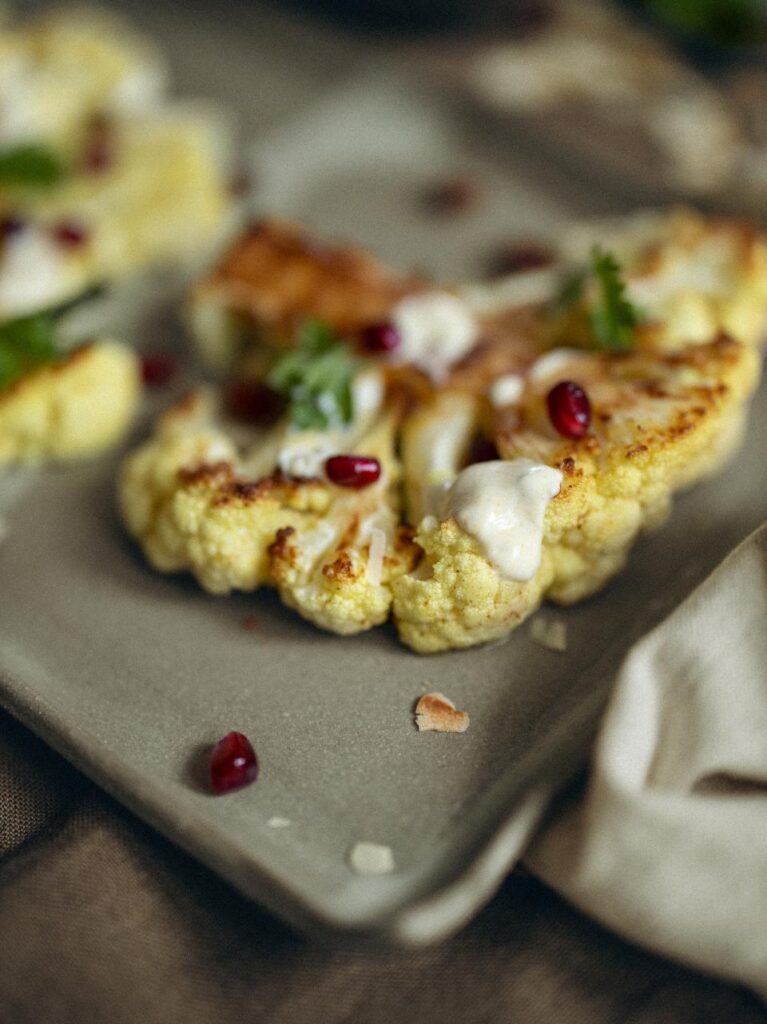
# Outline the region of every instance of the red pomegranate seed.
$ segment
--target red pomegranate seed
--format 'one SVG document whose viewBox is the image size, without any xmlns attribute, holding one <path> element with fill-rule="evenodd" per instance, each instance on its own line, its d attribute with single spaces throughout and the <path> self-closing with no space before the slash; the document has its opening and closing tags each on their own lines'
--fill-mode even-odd
<svg viewBox="0 0 767 1024">
<path fill-rule="evenodd" d="M 374 483 L 380 478 L 381 468 L 379 461 L 372 457 L 349 455 L 337 455 L 329 458 L 325 464 L 325 471 L 329 480 L 337 486 L 358 489 L 366 487 Z"/>
<path fill-rule="evenodd" d="M 493 276 L 500 276 L 545 268 L 554 262 L 554 254 L 551 248 L 533 240 L 521 240 L 509 243 L 498 250 L 490 264 L 490 271 Z"/>
<path fill-rule="evenodd" d="M 0 239 L 8 238 L 18 234 L 25 229 L 26 223 L 23 219 L 13 215 L 9 215 L 0 219 Z"/>
<path fill-rule="evenodd" d="M 474 177 L 460 176 L 442 181 L 431 188 L 426 195 L 427 205 L 433 213 L 446 216 L 461 214 L 475 209 L 481 204 L 483 196 L 479 182 Z"/>
<path fill-rule="evenodd" d="M 151 387 L 161 387 L 167 385 L 177 373 L 178 363 L 175 357 L 169 353 L 156 353 L 142 357 L 142 376 L 144 384 Z"/>
<path fill-rule="evenodd" d="M 361 338 L 363 350 L 372 353 L 386 353 L 395 350 L 401 343 L 401 337 L 395 326 L 387 321 L 370 325 L 363 330 Z"/>
<path fill-rule="evenodd" d="M 279 394 L 260 382 L 252 381 L 237 381 L 229 385 L 224 392 L 224 405 L 227 413 L 232 417 L 243 422 L 263 427 L 273 424 L 283 413 L 285 406 L 284 400 Z"/>
<path fill-rule="evenodd" d="M 91 142 L 87 147 L 83 156 L 82 164 L 85 171 L 97 174 L 102 173 L 114 164 L 114 147 L 107 139 L 98 139 Z"/>
<path fill-rule="evenodd" d="M 228 188 L 230 195 L 236 198 L 241 198 L 248 195 L 253 189 L 253 176 L 251 171 L 243 169 L 235 173 L 231 178 L 229 182 Z"/>
<path fill-rule="evenodd" d="M 582 438 L 588 431 L 591 421 L 591 408 L 587 394 L 579 385 L 571 381 L 562 381 L 551 389 L 547 397 L 547 404 L 550 421 L 557 432 L 567 438 L 576 439 Z"/>
<path fill-rule="evenodd" d="M 258 619 L 252 613 L 244 616 L 241 622 L 242 628 L 248 631 L 252 631 L 258 629 Z"/>
<path fill-rule="evenodd" d="M 209 776 L 211 789 L 220 795 L 243 787 L 255 781 L 258 773 L 258 764 L 256 755 L 250 742 L 244 734 L 232 730 L 215 744 L 209 757 Z"/>
<path fill-rule="evenodd" d="M 86 228 L 77 223 L 68 221 L 63 221 L 53 227 L 52 232 L 53 237 L 57 244 L 64 248 L 71 249 L 81 248 L 88 240 L 89 234 Z"/>
</svg>

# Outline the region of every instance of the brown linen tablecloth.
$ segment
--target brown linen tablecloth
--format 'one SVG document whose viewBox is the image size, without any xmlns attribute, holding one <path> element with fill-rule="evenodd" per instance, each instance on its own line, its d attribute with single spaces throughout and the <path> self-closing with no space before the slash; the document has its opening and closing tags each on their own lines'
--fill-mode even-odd
<svg viewBox="0 0 767 1024">
<path fill-rule="evenodd" d="M 719 1022 L 750 1024 L 767 1021 L 765 1009 L 747 992 L 699 976 L 629 946 L 573 911 L 533 879 L 515 874 L 468 929 L 444 944 L 417 952 L 324 947 L 291 932 L 133 818 L 5 714 L 0 712 L 0 1023 L 5 1024 L 197 1024 L 256 1021 L 260 1024 L 371 1024 L 397 1022 L 568 1024 Z"/>
</svg>

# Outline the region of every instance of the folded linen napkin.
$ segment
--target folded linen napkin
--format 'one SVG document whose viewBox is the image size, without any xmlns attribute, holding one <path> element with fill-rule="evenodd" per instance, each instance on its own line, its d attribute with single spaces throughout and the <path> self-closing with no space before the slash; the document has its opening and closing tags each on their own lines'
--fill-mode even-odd
<svg viewBox="0 0 767 1024">
<path fill-rule="evenodd" d="M 615 931 L 661 953 L 746 984 L 767 999 L 767 523 L 744 541 L 672 615 L 633 647 L 622 666 L 596 747 L 584 798 L 565 800 L 555 809 L 527 856 L 528 867 L 573 903 Z"/>
</svg>

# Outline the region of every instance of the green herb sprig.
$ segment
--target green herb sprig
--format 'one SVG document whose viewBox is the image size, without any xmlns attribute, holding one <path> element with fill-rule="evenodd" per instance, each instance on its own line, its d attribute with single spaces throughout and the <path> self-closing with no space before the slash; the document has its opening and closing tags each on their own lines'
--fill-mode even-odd
<svg viewBox="0 0 767 1024">
<path fill-rule="evenodd" d="M 357 363 L 347 344 L 337 338 L 330 326 L 320 320 L 308 320 L 300 327 L 296 347 L 280 356 L 268 375 L 267 383 L 287 399 L 289 414 L 293 425 L 300 429 L 328 429 L 348 425 L 353 419 L 352 383 Z"/>
<path fill-rule="evenodd" d="M 607 351 L 628 351 L 633 347 L 635 329 L 641 320 L 641 313 L 627 297 L 621 267 L 614 255 L 596 245 L 592 251 L 589 268 L 578 270 L 566 278 L 554 303 L 553 310 L 566 310 L 582 304 L 586 307 L 593 336 L 597 346 Z"/>
<path fill-rule="evenodd" d="M 54 359 L 58 353 L 55 341 L 55 318 L 50 312 L 12 320 L 0 325 L 0 388 L 8 387 L 31 370 Z"/>
<path fill-rule="evenodd" d="M 105 285 L 97 284 L 62 302 L 37 313 L 0 323 L 0 389 L 8 386 L 31 370 L 58 357 L 61 352 L 57 339 L 59 322 L 69 313 L 106 293 Z"/>
<path fill-rule="evenodd" d="M 37 143 L 24 143 L 0 150 L 0 186 L 4 185 L 25 186 L 37 188 L 49 188 L 57 184 L 65 175 L 65 168 L 59 157 L 47 146 Z"/>
<path fill-rule="evenodd" d="M 591 323 L 595 338 L 600 347 L 609 351 L 627 351 L 633 347 L 635 329 L 640 320 L 638 311 L 626 296 L 626 287 L 622 277 L 620 265 L 613 255 L 596 245 L 592 252 L 592 271 L 598 291 L 598 301 L 590 313 Z"/>
</svg>

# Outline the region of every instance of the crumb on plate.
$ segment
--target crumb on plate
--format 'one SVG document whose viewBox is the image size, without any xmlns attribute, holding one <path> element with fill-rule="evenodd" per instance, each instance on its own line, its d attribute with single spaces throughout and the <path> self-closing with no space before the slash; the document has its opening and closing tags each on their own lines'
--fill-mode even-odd
<svg viewBox="0 0 767 1024">
<path fill-rule="evenodd" d="M 530 621 L 529 632 L 530 636 L 533 641 L 549 650 L 561 653 L 567 651 L 567 626 L 564 620 L 537 615 Z"/>
<path fill-rule="evenodd" d="M 392 849 L 388 846 L 368 841 L 359 841 L 353 846 L 349 854 L 348 861 L 350 866 L 357 874 L 371 876 L 388 874 L 393 872 L 395 866 Z"/>
<path fill-rule="evenodd" d="M 455 704 L 442 694 L 437 692 L 432 692 L 424 695 L 418 701 L 415 708 L 416 724 L 419 731 L 430 731 L 463 733 L 469 728 L 470 718 L 467 712 L 456 710 Z"/>
</svg>

